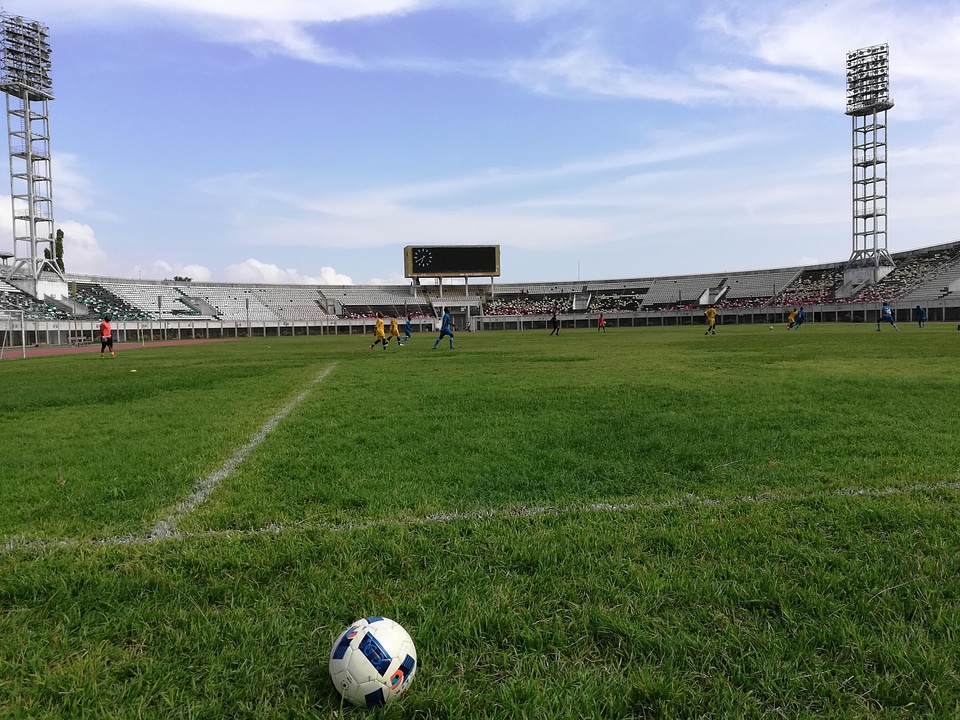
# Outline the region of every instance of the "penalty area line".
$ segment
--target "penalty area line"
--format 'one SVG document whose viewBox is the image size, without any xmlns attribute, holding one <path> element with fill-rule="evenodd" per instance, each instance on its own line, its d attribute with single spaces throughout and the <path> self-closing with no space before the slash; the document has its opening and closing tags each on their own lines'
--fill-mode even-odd
<svg viewBox="0 0 960 720">
<path fill-rule="evenodd" d="M 406 517 L 342 523 L 304 522 L 288 524 L 272 524 L 259 528 L 212 530 L 203 530 L 187 533 L 171 532 L 167 535 L 125 536 L 85 540 L 69 539 L 23 539 L 15 537 L 0 541 L 0 552 L 21 551 L 38 552 L 52 548 L 110 547 L 148 544 L 166 539 L 184 541 L 210 539 L 231 539 L 284 534 L 295 532 L 339 532 L 377 528 L 423 526 L 446 523 L 495 519 L 553 517 L 576 513 L 620 514 L 635 511 L 648 511 L 687 507 L 721 508 L 739 505 L 772 505 L 778 503 L 804 502 L 833 498 L 878 498 L 939 491 L 960 491 L 960 481 L 925 484 L 914 484 L 900 487 L 870 488 L 845 487 L 827 491 L 790 493 L 767 492 L 723 498 L 686 494 L 659 502 L 585 503 L 560 506 L 516 506 L 432 514 L 414 518 Z"/>
<path fill-rule="evenodd" d="M 336 364 L 326 368 L 311 382 L 309 386 L 267 421 L 259 431 L 245 444 L 239 448 L 213 473 L 197 481 L 192 492 L 189 496 L 166 511 L 164 518 L 156 523 L 150 532 L 147 539 L 151 541 L 164 539 L 177 534 L 177 525 L 204 502 L 222 481 L 231 475 L 249 454 L 261 444 L 269 433 L 298 405 L 307 397 L 314 387 L 328 376 Z"/>
<path fill-rule="evenodd" d="M 802 502 L 829 498 L 902 496 L 917 492 L 960 491 L 960 481 L 928 484 L 915 484 L 901 487 L 871 488 L 846 487 L 830 491 L 805 493 L 784 493 L 770 492 L 724 498 L 705 497 L 694 494 L 687 494 L 659 502 L 588 503 L 559 506 L 517 506 L 431 514 L 425 516 L 338 523 L 302 522 L 288 525 L 272 524 L 259 528 L 232 530 L 209 530 L 177 535 L 177 539 L 184 540 L 218 538 L 226 539 L 285 534 L 291 532 L 314 532 L 321 531 L 338 532 L 376 528 L 421 526 L 455 522 L 494 519 L 553 517 L 577 513 L 619 514 L 634 511 L 662 510 L 681 507 L 729 507 L 739 505 L 772 505 L 777 503 Z"/>
</svg>

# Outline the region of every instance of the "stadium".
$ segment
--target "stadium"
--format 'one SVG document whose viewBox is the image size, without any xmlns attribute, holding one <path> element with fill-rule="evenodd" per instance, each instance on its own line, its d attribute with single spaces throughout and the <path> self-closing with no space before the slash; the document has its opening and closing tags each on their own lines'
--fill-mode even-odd
<svg viewBox="0 0 960 720">
<path fill-rule="evenodd" d="M 960 316 L 960 241 L 893 254 L 887 252 L 876 148 L 865 162 L 854 115 L 854 184 L 854 246 L 850 260 L 828 264 L 664 277 L 506 284 L 456 273 L 452 283 L 350 286 L 237 284 L 77 275 L 59 268 L 46 179 L 14 193 L 15 252 L 4 256 L 0 300 L 0 716 L 14 718 L 757 718 L 950 718 L 960 714 L 960 415 L 956 373 Z M 336 674 L 371 671 L 374 687 L 402 681 L 403 697 L 372 711 L 347 705 Z M 402 625 L 404 650 L 396 658 L 352 648 L 356 628 L 386 618 Z M 412 316 L 413 336 L 406 344 L 367 350 L 377 314 Z M 45 129 L 13 155 L 41 169 L 47 161 Z M 437 317 L 446 307 L 456 319 L 456 350 L 435 344 Z M 98 352 L 99 318 L 114 321 L 116 358 Z M 811 323 L 798 331 L 783 330 L 785 314 L 802 305 Z M 880 332 L 880 304 L 893 305 L 900 329 Z M 704 338 L 704 308 L 718 308 L 718 334 Z M 13 36 L 42 35 L 42 26 L 13 23 Z M 559 333 L 547 332 L 554 312 L 563 321 Z M 915 322 L 917 306 L 926 309 L 929 325 Z"/>
<path fill-rule="evenodd" d="M 595 327 L 600 312 L 614 328 L 703 324 L 703 309 L 712 304 L 719 310 L 718 325 L 779 324 L 792 308 L 804 306 L 811 322 L 875 323 L 884 300 L 894 308 L 897 322 L 910 322 L 918 305 L 926 309 L 929 322 L 960 323 L 960 241 L 891 255 L 896 266 L 877 283 L 850 284 L 844 280 L 844 262 L 811 266 L 680 276 L 613 280 L 469 285 L 440 285 L 360 286 L 248 285 L 144 280 L 65 275 L 66 296 L 38 299 L 8 281 L 0 283 L 0 310 L 9 310 L 4 344 L 60 346 L 97 342 L 99 320 L 106 314 L 112 315 L 118 342 L 140 342 L 143 336 L 152 339 L 202 339 L 234 337 L 372 333 L 375 314 L 413 316 L 416 329 L 432 329 L 444 306 L 450 308 L 459 327 L 473 331 L 545 327 L 552 312 L 558 312 L 565 328 Z M 23 317 L 25 333 L 17 333 L 19 312 Z"/>
</svg>

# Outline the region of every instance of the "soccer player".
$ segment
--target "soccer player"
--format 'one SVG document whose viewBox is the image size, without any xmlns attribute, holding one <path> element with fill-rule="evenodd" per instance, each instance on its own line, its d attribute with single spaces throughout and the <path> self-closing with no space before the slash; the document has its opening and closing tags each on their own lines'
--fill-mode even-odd
<svg viewBox="0 0 960 720">
<path fill-rule="evenodd" d="M 375 335 L 376 338 L 374 343 L 370 345 L 370 350 L 372 351 L 376 345 L 382 343 L 383 347 L 383 350 L 386 350 L 388 342 L 385 335 L 384 324 L 381 313 L 378 312 L 376 316 Z"/>
<path fill-rule="evenodd" d="M 793 308 L 789 314 L 787 319 L 788 321 L 786 328 L 789 330 L 794 328 L 797 319 L 798 313 L 797 309 Z"/>
<path fill-rule="evenodd" d="M 717 312 L 714 305 L 710 305 L 704 313 L 707 319 L 708 324 L 706 334 L 704 335 L 715 334 L 715 328 Z"/>
<path fill-rule="evenodd" d="M 400 345 L 402 347 L 408 342 L 411 337 L 411 317 L 408 313 L 405 323 L 404 328 L 404 337 Z"/>
<path fill-rule="evenodd" d="M 400 336 L 398 322 L 396 314 L 392 314 L 391 318 L 389 331 L 390 337 L 387 342 L 391 339 L 396 339 L 398 346 L 401 345 L 400 340 Z"/>
<path fill-rule="evenodd" d="M 917 305 L 915 311 L 918 323 L 919 328 L 924 329 L 927 317 L 927 314 L 925 309 L 919 305 Z"/>
<path fill-rule="evenodd" d="M 603 314 L 601 313 L 598 320 L 598 332 L 602 332 L 605 333 L 605 319 Z"/>
<path fill-rule="evenodd" d="M 432 349 L 436 349 L 438 344 L 445 336 L 449 338 L 449 345 L 451 350 L 454 349 L 454 336 L 453 331 L 454 325 L 446 308 L 444 308 L 442 319 L 440 334 L 433 346 Z"/>
<path fill-rule="evenodd" d="M 113 343 L 111 321 L 111 316 L 107 313 L 100 324 L 101 348 L 101 359 L 104 358 L 106 350 L 109 346 L 111 358 L 116 357 L 113 348 Z"/>
<path fill-rule="evenodd" d="M 550 334 L 552 337 L 555 333 L 558 337 L 560 329 L 560 322 L 555 311 L 550 321 L 552 329 Z"/>
<path fill-rule="evenodd" d="M 798 312 L 794 329 L 798 329 L 805 321 L 806 314 L 804 309 L 801 305 Z"/>
<path fill-rule="evenodd" d="M 891 307 L 886 303 L 884 303 L 881 310 L 880 318 L 877 323 L 877 332 L 881 332 L 881 322 L 889 322 L 898 333 L 899 329 L 894 321 Z"/>
</svg>

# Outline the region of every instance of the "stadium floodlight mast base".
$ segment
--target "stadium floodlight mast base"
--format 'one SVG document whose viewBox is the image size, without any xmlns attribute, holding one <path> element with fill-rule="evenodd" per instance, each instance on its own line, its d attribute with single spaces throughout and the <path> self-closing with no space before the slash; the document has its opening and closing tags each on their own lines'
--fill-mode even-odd
<svg viewBox="0 0 960 720">
<path fill-rule="evenodd" d="M 0 270 L 5 281 L 17 277 L 26 282 L 29 290 L 38 296 L 41 274 L 50 272 L 55 283 L 66 284 L 56 260 L 54 230 L 48 102 L 53 99 L 48 28 L 38 22 L 0 12 L 0 89 L 6 96 L 13 223 L 13 262 Z"/>
<path fill-rule="evenodd" d="M 894 269 L 895 264 L 887 248 L 887 111 L 895 105 L 889 94 L 889 49 L 886 43 L 848 52 L 846 56 L 846 114 L 852 117 L 852 251 L 844 272 L 844 285 L 838 296 L 851 295 L 862 286 L 876 283 Z"/>
</svg>

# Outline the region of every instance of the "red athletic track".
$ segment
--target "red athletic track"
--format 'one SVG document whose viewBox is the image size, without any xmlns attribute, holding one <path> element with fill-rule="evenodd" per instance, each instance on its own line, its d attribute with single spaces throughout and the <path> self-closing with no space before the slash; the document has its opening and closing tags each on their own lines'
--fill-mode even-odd
<svg viewBox="0 0 960 720">
<path fill-rule="evenodd" d="M 27 346 L 26 351 L 26 358 L 45 356 L 87 353 L 92 355 L 99 355 L 100 343 L 96 342 L 81 347 L 65 346 L 47 346 L 41 347 Z M 115 353 L 120 353 L 147 347 L 151 348 L 169 346 L 207 343 L 229 341 L 234 341 L 238 338 L 220 338 L 216 339 L 203 339 L 148 342 L 145 346 L 138 343 L 117 343 L 114 347 Z M 23 359 L 23 351 L 20 346 L 4 347 L 2 359 Z"/>
</svg>

